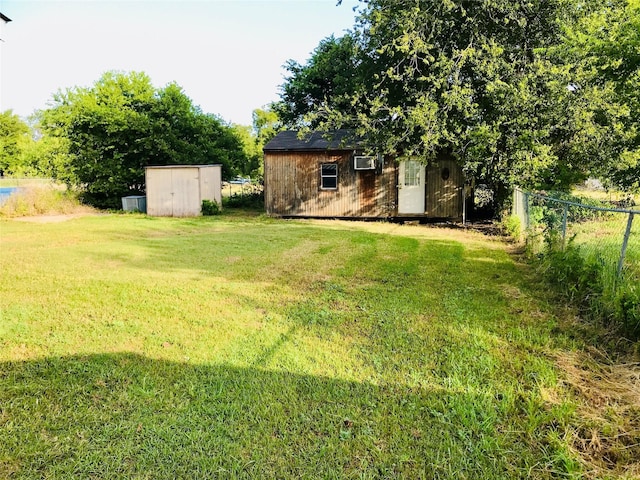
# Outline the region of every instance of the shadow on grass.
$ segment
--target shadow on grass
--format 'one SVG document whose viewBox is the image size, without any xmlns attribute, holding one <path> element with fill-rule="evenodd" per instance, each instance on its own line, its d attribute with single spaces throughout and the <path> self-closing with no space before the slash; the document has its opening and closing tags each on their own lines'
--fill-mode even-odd
<svg viewBox="0 0 640 480">
<path fill-rule="evenodd" d="M 517 478 L 538 471 L 541 479 L 564 468 L 551 445 L 538 445 L 524 434 L 511 431 L 511 409 L 525 408 L 478 394 L 368 384 L 230 366 L 200 366 L 155 360 L 130 353 L 53 358 L 0 364 L 0 478 L 410 478 Z"/>
</svg>

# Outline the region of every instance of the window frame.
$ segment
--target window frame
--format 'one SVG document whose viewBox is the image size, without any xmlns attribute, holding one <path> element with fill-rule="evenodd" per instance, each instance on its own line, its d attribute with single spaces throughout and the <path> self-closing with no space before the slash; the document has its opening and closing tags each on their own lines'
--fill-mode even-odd
<svg viewBox="0 0 640 480">
<path fill-rule="evenodd" d="M 404 174 L 404 178 L 402 180 L 402 185 L 412 187 L 421 185 L 421 174 L 420 163 L 416 160 L 407 160 L 405 164 Z"/>
<path fill-rule="evenodd" d="M 338 174 L 339 170 L 337 162 L 324 162 L 320 164 L 320 190 L 324 190 L 333 191 L 338 190 Z M 330 175 L 325 173 L 325 167 L 329 167 L 334 167 L 335 173 Z M 325 179 L 334 179 L 335 186 L 325 186 Z"/>
</svg>

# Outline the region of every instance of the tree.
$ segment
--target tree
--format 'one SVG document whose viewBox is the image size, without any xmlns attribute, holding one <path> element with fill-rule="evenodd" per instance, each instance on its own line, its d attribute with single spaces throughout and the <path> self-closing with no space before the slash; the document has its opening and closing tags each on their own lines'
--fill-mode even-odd
<svg viewBox="0 0 640 480">
<path fill-rule="evenodd" d="M 285 69 L 290 73 L 285 82 L 281 87 L 280 100 L 272 105 L 272 111 L 276 113 L 280 121 L 289 128 L 297 128 L 310 125 L 313 129 L 319 123 L 319 119 L 309 116 L 309 113 L 316 112 L 321 108 L 329 107 L 343 111 L 348 110 L 350 102 L 348 97 L 357 87 L 360 81 L 359 74 L 356 39 L 349 34 L 337 39 L 333 36 L 323 39 L 319 44 L 306 64 L 302 65 L 291 59 L 285 65 Z"/>
<path fill-rule="evenodd" d="M 338 128 L 352 128 L 378 152 L 417 157 L 428 163 L 443 149 L 457 157 L 467 176 L 489 185 L 497 195 L 499 205 L 514 184 L 532 188 L 567 188 L 589 175 L 606 172 L 611 178 L 637 179 L 637 124 L 638 100 L 637 50 L 638 41 L 637 0 L 608 2 L 602 7 L 596 1 L 540 0 L 517 2 L 506 0 L 363 0 L 356 26 L 347 38 L 352 58 L 340 64 L 350 75 L 337 77 L 329 89 L 316 88 L 323 83 L 314 81 L 321 65 L 330 64 L 337 39 L 320 45 L 306 65 L 289 64 L 291 74 L 282 90 L 282 105 L 291 105 L 287 112 L 295 112 L 293 125 L 328 131 Z"/>
<path fill-rule="evenodd" d="M 243 175 L 248 176 L 254 179 L 262 176 L 262 152 L 258 147 L 257 140 L 253 133 L 252 127 L 244 125 L 232 124 L 231 127 L 236 137 L 240 139 L 246 160 L 245 164 L 241 166 L 240 173 Z"/>
<path fill-rule="evenodd" d="M 110 72 L 105 74 L 90 88 L 75 88 L 59 92 L 54 96 L 53 107 L 41 113 L 44 131 L 54 137 L 64 139 L 68 145 L 69 159 L 65 180 L 83 189 L 85 201 L 99 207 L 117 207 L 122 196 L 144 193 L 144 167 L 150 165 L 193 164 L 219 163 L 223 165 L 223 177 L 234 176 L 245 159 L 239 139 L 216 117 L 202 113 L 176 84 L 171 84 L 160 90 L 154 89 L 148 76 L 143 73 L 120 73 Z"/>
<path fill-rule="evenodd" d="M 449 150 L 459 159 L 467 175 L 489 185 L 497 194 L 499 200 L 505 198 L 509 187 L 516 182 L 526 186 L 537 186 L 546 179 L 558 160 L 547 140 L 553 129 L 547 122 L 555 113 L 555 105 L 550 103 L 549 63 L 537 54 L 538 50 L 560 42 L 562 17 L 569 4 L 561 0 L 538 0 L 527 2 L 513 2 L 505 0 L 458 1 L 444 0 L 419 1 L 371 0 L 361 15 L 357 29 L 362 58 L 359 63 L 373 72 L 359 90 L 347 96 L 360 113 L 346 122 L 356 121 L 358 133 L 371 140 L 372 146 L 385 152 L 413 155 L 430 162 L 440 150 Z M 327 129 L 345 125 L 345 114 L 326 104 L 316 115 Z"/>
<path fill-rule="evenodd" d="M 640 191 L 640 2 L 636 0 L 620 0 L 603 4 L 589 10 L 574 23 L 567 26 L 562 44 L 551 52 L 557 63 L 563 65 L 571 79 L 573 96 L 580 107 L 573 115 L 579 127 L 581 149 L 578 153 L 584 158 L 590 156 L 595 158 L 593 173 L 599 175 L 611 185 L 628 190 Z"/>
<path fill-rule="evenodd" d="M 255 109 L 252 113 L 252 126 L 232 125 L 231 127 L 237 137 L 241 140 L 246 158 L 246 162 L 240 169 L 244 175 L 248 175 L 254 179 L 261 179 L 264 173 L 263 156 L 263 146 L 280 131 L 283 127 L 272 105 L 266 106 L 268 107 Z"/>
<path fill-rule="evenodd" d="M 265 144 L 269 141 L 280 131 L 284 129 L 284 123 L 280 118 L 275 104 L 271 104 L 266 109 L 255 109 L 252 113 L 252 124 L 253 130 L 259 150 L 261 151 Z"/>
<path fill-rule="evenodd" d="M 29 126 L 10 110 L 8 110 L 0 113 L 0 171 L 4 173 L 11 174 L 17 173 L 21 171 L 21 158 L 25 142 L 30 139 L 30 130 Z"/>
</svg>

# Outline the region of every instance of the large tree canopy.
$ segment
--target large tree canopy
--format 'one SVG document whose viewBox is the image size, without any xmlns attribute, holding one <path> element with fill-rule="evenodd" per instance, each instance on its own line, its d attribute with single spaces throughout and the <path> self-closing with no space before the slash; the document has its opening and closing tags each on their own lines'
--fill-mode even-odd
<svg viewBox="0 0 640 480">
<path fill-rule="evenodd" d="M 640 0 L 608 2 L 588 12 L 567 28 L 564 43 L 552 52 L 570 74 L 574 87 L 574 95 L 579 99 L 580 107 L 578 119 L 582 136 L 580 144 L 584 146 L 582 154 L 586 150 L 599 160 L 594 170 L 612 185 L 632 190 L 640 190 Z"/>
<path fill-rule="evenodd" d="M 319 122 L 319 118 L 309 114 L 329 107 L 342 111 L 349 109 L 350 97 L 361 81 L 360 76 L 362 70 L 359 65 L 355 38 L 349 35 L 337 39 L 332 36 L 322 40 L 306 64 L 302 65 L 296 61 L 290 60 L 284 65 L 289 74 L 287 81 L 281 86 L 280 101 L 273 104 L 272 108 L 281 122 L 291 128 L 296 128 L 310 125 L 314 128 Z"/>
<path fill-rule="evenodd" d="M 587 79 L 594 81 L 599 75 L 586 75 L 587 65 L 578 68 L 583 74 L 576 76 L 577 64 L 584 61 L 587 51 L 618 47 L 619 56 L 614 65 L 629 64 L 626 50 L 637 48 L 637 15 L 630 17 L 626 2 L 608 2 L 605 8 L 593 2 L 571 2 L 567 0 L 530 0 L 525 2 L 506 0 L 367 0 L 363 4 L 357 23 L 345 42 L 331 38 L 320 44 L 305 67 L 289 63 L 290 76 L 282 89 L 282 104 L 299 106 L 289 125 L 328 130 L 353 126 L 370 144 L 370 148 L 387 153 L 416 156 L 428 163 L 440 150 L 450 151 L 460 162 L 468 176 L 491 186 L 501 199 L 514 183 L 527 187 L 566 187 L 590 174 L 605 171 L 625 158 L 629 165 L 634 164 L 633 150 L 621 148 L 619 130 L 626 124 L 626 145 L 634 134 L 628 113 L 636 100 L 624 100 L 624 107 L 609 94 L 621 86 L 615 71 L 610 85 L 589 89 Z M 336 64 L 342 66 L 341 85 L 317 90 L 318 82 L 307 82 L 316 77 L 319 65 Z M 593 21 L 597 17 L 616 24 L 616 36 Z M 346 62 L 334 53 L 333 44 L 353 57 Z M 624 91 L 638 93 L 637 67 L 635 77 Z M 305 102 L 291 102 L 292 92 Z M 576 32 L 583 32 L 578 43 Z M 602 55 L 600 64 L 610 57 Z M 606 152 L 601 148 L 608 139 Z"/>
<path fill-rule="evenodd" d="M 99 207 L 117 207 L 121 196 L 144 192 L 144 167 L 149 165 L 200 164 L 218 163 L 223 165 L 223 176 L 228 177 L 235 175 L 245 160 L 241 143 L 234 133 L 216 117 L 202 113 L 176 84 L 157 90 L 153 87 L 148 76 L 142 73 L 110 73 L 105 74 L 90 88 L 74 88 L 55 94 L 52 108 L 42 112 L 42 125 L 48 134 L 65 139 L 68 143 L 70 158 L 64 180 L 85 189 L 85 200 Z"/>
</svg>

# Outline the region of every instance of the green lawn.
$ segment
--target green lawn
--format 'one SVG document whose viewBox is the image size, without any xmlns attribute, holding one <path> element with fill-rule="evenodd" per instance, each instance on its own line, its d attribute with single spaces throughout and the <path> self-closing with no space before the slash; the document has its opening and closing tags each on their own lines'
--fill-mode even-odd
<svg viewBox="0 0 640 480">
<path fill-rule="evenodd" d="M 0 478 L 358 478 L 445 478 L 468 479 L 515 478 L 580 478 L 595 471 L 579 454 L 579 442 L 592 434 L 581 416 L 582 401 L 570 388 L 556 358 L 580 350 L 580 343 L 564 330 L 543 287 L 532 281 L 531 272 L 509 255 L 507 245 L 472 232 L 372 223 L 282 221 L 256 217 L 227 216 L 190 219 L 161 219 L 135 215 L 101 215 L 43 224 L 0 219 Z M 612 478 L 622 478 L 625 466 L 637 465 L 637 448 L 620 449 L 605 471 Z"/>
</svg>

